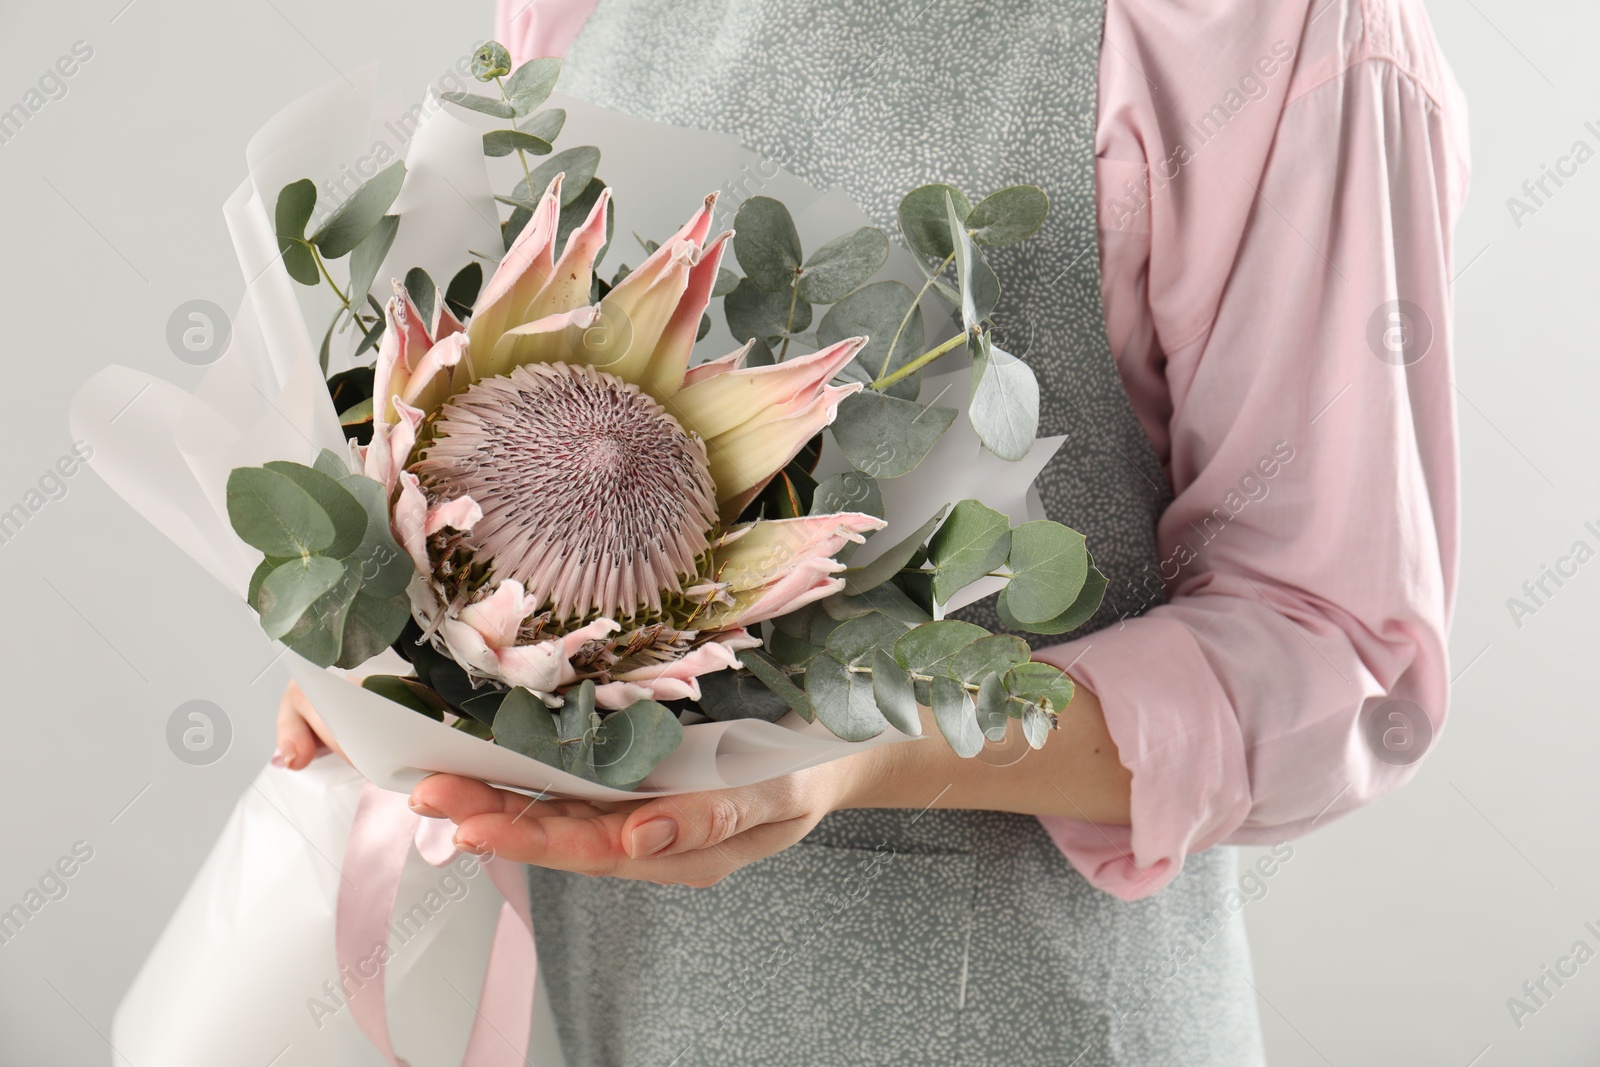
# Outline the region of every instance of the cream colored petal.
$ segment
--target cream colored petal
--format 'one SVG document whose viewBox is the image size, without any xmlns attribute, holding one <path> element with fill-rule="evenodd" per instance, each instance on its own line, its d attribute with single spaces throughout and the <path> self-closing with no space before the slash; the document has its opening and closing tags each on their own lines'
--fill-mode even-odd
<svg viewBox="0 0 1600 1067">
<path fill-rule="evenodd" d="M 698 379 L 663 404 L 685 428 L 710 439 L 767 416 L 771 409 L 802 396 L 813 396 L 862 350 L 867 338 L 857 337 L 844 340 L 819 351 L 771 365 L 730 370 Z"/>
</svg>

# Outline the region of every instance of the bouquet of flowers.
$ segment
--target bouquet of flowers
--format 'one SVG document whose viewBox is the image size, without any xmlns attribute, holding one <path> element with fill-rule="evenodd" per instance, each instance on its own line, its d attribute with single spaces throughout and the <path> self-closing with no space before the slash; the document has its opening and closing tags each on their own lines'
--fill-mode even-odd
<svg viewBox="0 0 1600 1067">
<path fill-rule="evenodd" d="M 881 275 L 892 243 L 878 227 L 859 226 L 805 251 L 794 216 L 779 198 L 743 197 L 730 227 L 713 233 L 728 205 L 713 192 L 659 242 L 637 234 L 639 261 L 601 272 L 615 248 L 613 189 L 599 177 L 600 150 L 586 145 L 555 152 L 568 110 L 548 106 L 560 62 L 542 58 L 513 69 L 504 48 L 485 44 L 472 60 L 486 93 L 449 93 L 436 119 L 476 131 L 484 170 L 516 164 L 508 195 L 497 196 L 499 248 L 472 247 L 482 230 L 453 249 L 459 267 L 442 286 L 422 268 L 395 262 L 397 235 L 429 206 L 412 193 L 407 161 L 393 161 L 313 223 L 319 190 L 309 177 L 257 192 L 280 262 L 270 266 L 305 286 L 326 287 L 338 303 L 322 337 L 325 395 L 305 399 L 311 362 L 277 377 L 301 382 L 305 404 L 332 408 L 348 444 L 233 465 L 225 477 L 225 517 L 259 558 L 244 592 L 263 629 L 304 661 L 294 670 L 354 761 L 379 780 L 402 781 L 394 768 L 372 774 L 386 760 L 415 772 L 450 770 L 503 784 L 601 796 L 728 784 L 669 769 L 692 749 L 704 760 L 754 759 L 734 775 L 765 776 L 847 752 L 854 744 L 922 734 L 922 706 L 954 750 L 965 757 L 1004 734 L 1012 718 L 1036 748 L 1073 694 L 1060 669 L 1032 660 L 1025 640 L 945 616 L 960 605 L 997 591 L 999 617 L 1010 630 L 1058 635 L 1084 622 L 1101 602 L 1103 579 L 1079 534 L 1040 517 L 1015 523 L 993 500 L 947 498 L 937 470 L 908 491 L 910 477 L 955 427 L 1012 470 L 1024 489 L 1054 447 L 1037 440 L 1038 386 L 1029 367 L 996 344 L 998 281 L 983 250 L 1027 239 L 1048 210 L 1043 191 L 1027 185 L 994 191 L 974 201 L 944 185 L 909 190 L 899 208 L 900 261 L 916 268 L 921 291 Z M 945 355 L 969 353 L 938 395 L 919 400 L 932 363 Z M 329 668 L 355 669 L 383 656 L 393 673 L 368 673 L 360 687 L 327 683 Z M 926 345 L 925 305 L 950 309 L 947 340 Z M 385 266 L 397 277 L 386 301 L 369 295 Z M 966 386 L 961 407 L 939 404 L 952 387 Z"/>
</svg>

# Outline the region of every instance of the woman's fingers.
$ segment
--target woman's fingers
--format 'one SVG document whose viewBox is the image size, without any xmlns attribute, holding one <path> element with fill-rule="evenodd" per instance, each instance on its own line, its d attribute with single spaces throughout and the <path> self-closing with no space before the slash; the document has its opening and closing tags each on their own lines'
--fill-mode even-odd
<svg viewBox="0 0 1600 1067">
<path fill-rule="evenodd" d="M 344 754 L 298 684 L 290 681 L 280 701 L 277 724 L 277 751 L 273 758 L 274 765 L 296 770 L 304 768 L 318 755 L 319 746 L 324 745 L 343 759 Z"/>
</svg>

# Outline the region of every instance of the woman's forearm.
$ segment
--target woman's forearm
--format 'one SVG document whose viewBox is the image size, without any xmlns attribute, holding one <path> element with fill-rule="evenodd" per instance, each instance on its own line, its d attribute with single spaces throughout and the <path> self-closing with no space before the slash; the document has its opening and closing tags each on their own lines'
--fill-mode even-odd
<svg viewBox="0 0 1600 1067">
<path fill-rule="evenodd" d="M 1021 814 L 1057 816 L 1108 824 L 1129 824 L 1131 773 L 1123 766 L 1106 726 L 1098 698 L 1080 684 L 1070 705 L 1059 716 L 1059 728 L 1051 732 L 1043 748 L 1033 751 L 1022 737 L 1019 723 L 1012 719 L 1005 743 L 987 745 L 979 757 L 959 758 L 939 735 L 930 710 L 922 708 L 924 740 L 882 745 L 839 762 L 844 775 L 838 808 L 929 808 L 998 810 Z"/>
</svg>

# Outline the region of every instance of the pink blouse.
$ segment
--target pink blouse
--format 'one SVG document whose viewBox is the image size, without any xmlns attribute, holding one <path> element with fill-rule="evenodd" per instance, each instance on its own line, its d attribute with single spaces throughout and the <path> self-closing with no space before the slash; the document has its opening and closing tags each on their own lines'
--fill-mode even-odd
<svg viewBox="0 0 1600 1067">
<path fill-rule="evenodd" d="M 1465 104 L 1417 0 L 1108 0 L 1100 67 L 1097 165 L 1104 303 L 1112 350 L 1135 409 L 1176 492 L 1157 529 L 1166 602 L 1115 626 L 1038 652 L 1096 693 L 1133 784 L 1131 827 L 1041 818 L 1062 853 L 1095 885 L 1126 900 L 1151 895 L 1178 874 L 1186 855 L 1220 843 L 1272 843 L 1307 831 L 1400 786 L 1416 770 L 1370 740 L 1369 719 L 1415 706 L 1427 720 L 1411 724 L 1413 745 L 1440 732 L 1449 697 L 1446 632 L 1455 597 L 1458 537 L 1457 443 L 1451 379 L 1451 230 L 1467 190 Z M 565 52 L 595 0 L 499 0 L 497 35 L 518 60 Z"/>
</svg>

